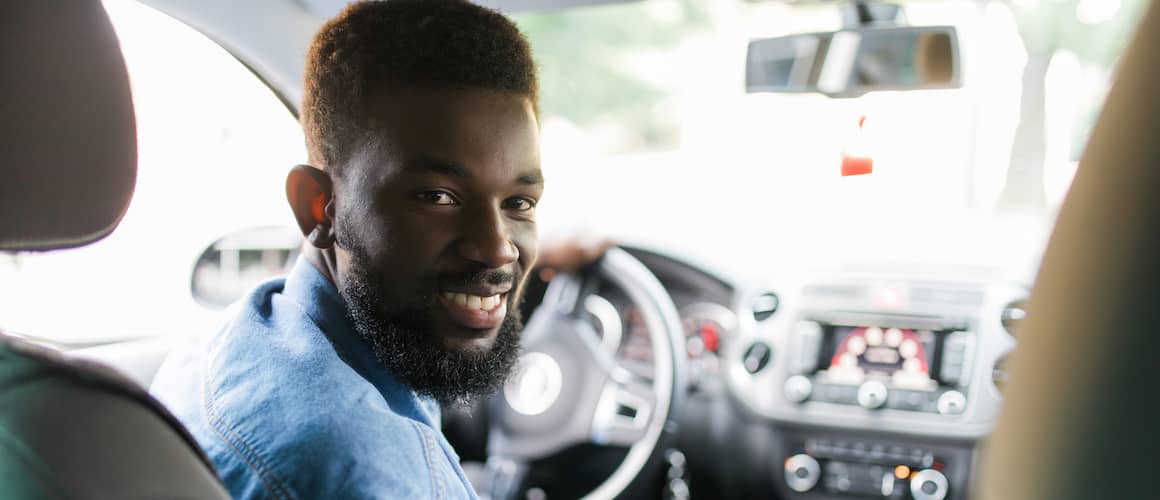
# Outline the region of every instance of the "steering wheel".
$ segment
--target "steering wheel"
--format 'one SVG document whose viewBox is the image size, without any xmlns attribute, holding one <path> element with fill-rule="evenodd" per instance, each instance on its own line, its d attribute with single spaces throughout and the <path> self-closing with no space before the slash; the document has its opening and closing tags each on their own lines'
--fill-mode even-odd
<svg viewBox="0 0 1160 500">
<path fill-rule="evenodd" d="M 666 430 L 673 430 L 686 389 L 686 359 L 683 333 L 676 308 L 668 294 L 656 277 L 639 261 L 623 249 L 612 248 L 596 264 L 580 274 L 562 274 L 551 280 L 542 303 L 531 315 L 522 334 L 523 353 L 509 381 L 490 403 L 487 471 L 491 482 L 488 492 L 493 500 L 515 499 L 525 479 L 530 462 L 582 443 L 629 447 L 626 456 L 611 475 L 585 498 L 612 498 L 625 490 L 653 457 Z M 603 341 L 587 317 L 590 299 L 603 281 L 623 291 L 638 309 L 649 334 L 652 347 L 653 376 L 651 381 L 620 365 L 615 356 L 615 347 Z M 619 327 L 620 315 L 611 316 Z M 610 337 L 605 324 L 605 341 Z"/>
</svg>

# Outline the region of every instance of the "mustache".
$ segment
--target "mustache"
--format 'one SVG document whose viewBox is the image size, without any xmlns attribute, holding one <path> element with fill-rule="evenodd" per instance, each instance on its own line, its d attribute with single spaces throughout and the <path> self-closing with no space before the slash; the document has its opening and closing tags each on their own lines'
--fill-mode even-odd
<svg viewBox="0 0 1160 500">
<path fill-rule="evenodd" d="M 511 286 L 513 289 L 517 278 L 515 272 L 492 269 L 480 269 L 458 272 L 448 272 L 437 274 L 437 282 L 442 286 L 468 286 L 474 284 L 484 284 L 496 286 Z"/>
</svg>

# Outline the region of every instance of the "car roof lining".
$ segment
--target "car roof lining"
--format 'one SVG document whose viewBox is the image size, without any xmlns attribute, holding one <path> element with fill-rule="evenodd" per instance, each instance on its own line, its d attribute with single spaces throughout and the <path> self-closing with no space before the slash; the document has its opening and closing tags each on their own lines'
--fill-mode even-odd
<svg viewBox="0 0 1160 500">
<path fill-rule="evenodd" d="M 326 20 L 339 12 L 350 0 L 249 0 L 242 2 L 231 0 L 200 0 L 196 2 L 185 0 L 139 0 L 145 4 L 178 19 L 212 39 L 245 65 L 271 88 L 296 117 L 302 97 L 302 86 L 306 56 L 312 37 Z M 641 0 L 480 0 L 476 2 L 506 13 L 554 10 L 584 6 L 636 2 Z"/>
</svg>

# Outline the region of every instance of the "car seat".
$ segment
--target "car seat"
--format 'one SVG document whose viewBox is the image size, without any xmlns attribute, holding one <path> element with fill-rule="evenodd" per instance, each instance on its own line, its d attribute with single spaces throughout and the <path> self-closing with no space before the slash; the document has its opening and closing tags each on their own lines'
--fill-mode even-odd
<svg viewBox="0 0 1160 500">
<path fill-rule="evenodd" d="M 129 204 L 136 175 L 136 130 L 128 77 L 116 37 L 100 1 L 76 0 L 65 6 L 57 2 L 25 1 L 5 3 L 0 20 L 0 168 L 0 251 L 41 251 L 80 246 L 102 238 L 115 228 Z M 51 349 L 6 335 L 0 335 L 0 498 L 179 498 L 202 499 L 228 498 L 209 461 L 182 425 L 140 387 L 110 368 L 72 358 Z M 68 314 L 69 304 L 60 304 L 60 314 Z"/>
</svg>

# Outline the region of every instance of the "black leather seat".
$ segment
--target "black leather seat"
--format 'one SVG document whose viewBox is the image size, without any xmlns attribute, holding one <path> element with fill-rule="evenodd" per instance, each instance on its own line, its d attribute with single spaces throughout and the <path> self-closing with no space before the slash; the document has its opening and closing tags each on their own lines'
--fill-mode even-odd
<svg viewBox="0 0 1160 500">
<path fill-rule="evenodd" d="M 46 250 L 79 246 L 104 237 L 114 229 L 128 206 L 136 176 L 136 132 L 128 79 L 115 34 L 99 0 L 76 0 L 63 7 L 56 2 L 26 1 L 5 3 L 0 19 L 0 251 Z M 0 335 L 0 498 L 178 498 L 201 499 L 229 498 L 208 461 L 184 428 L 144 390 L 110 368 L 78 360 L 9 336 Z M 61 314 L 68 314 L 68 304 L 60 304 Z"/>
</svg>

